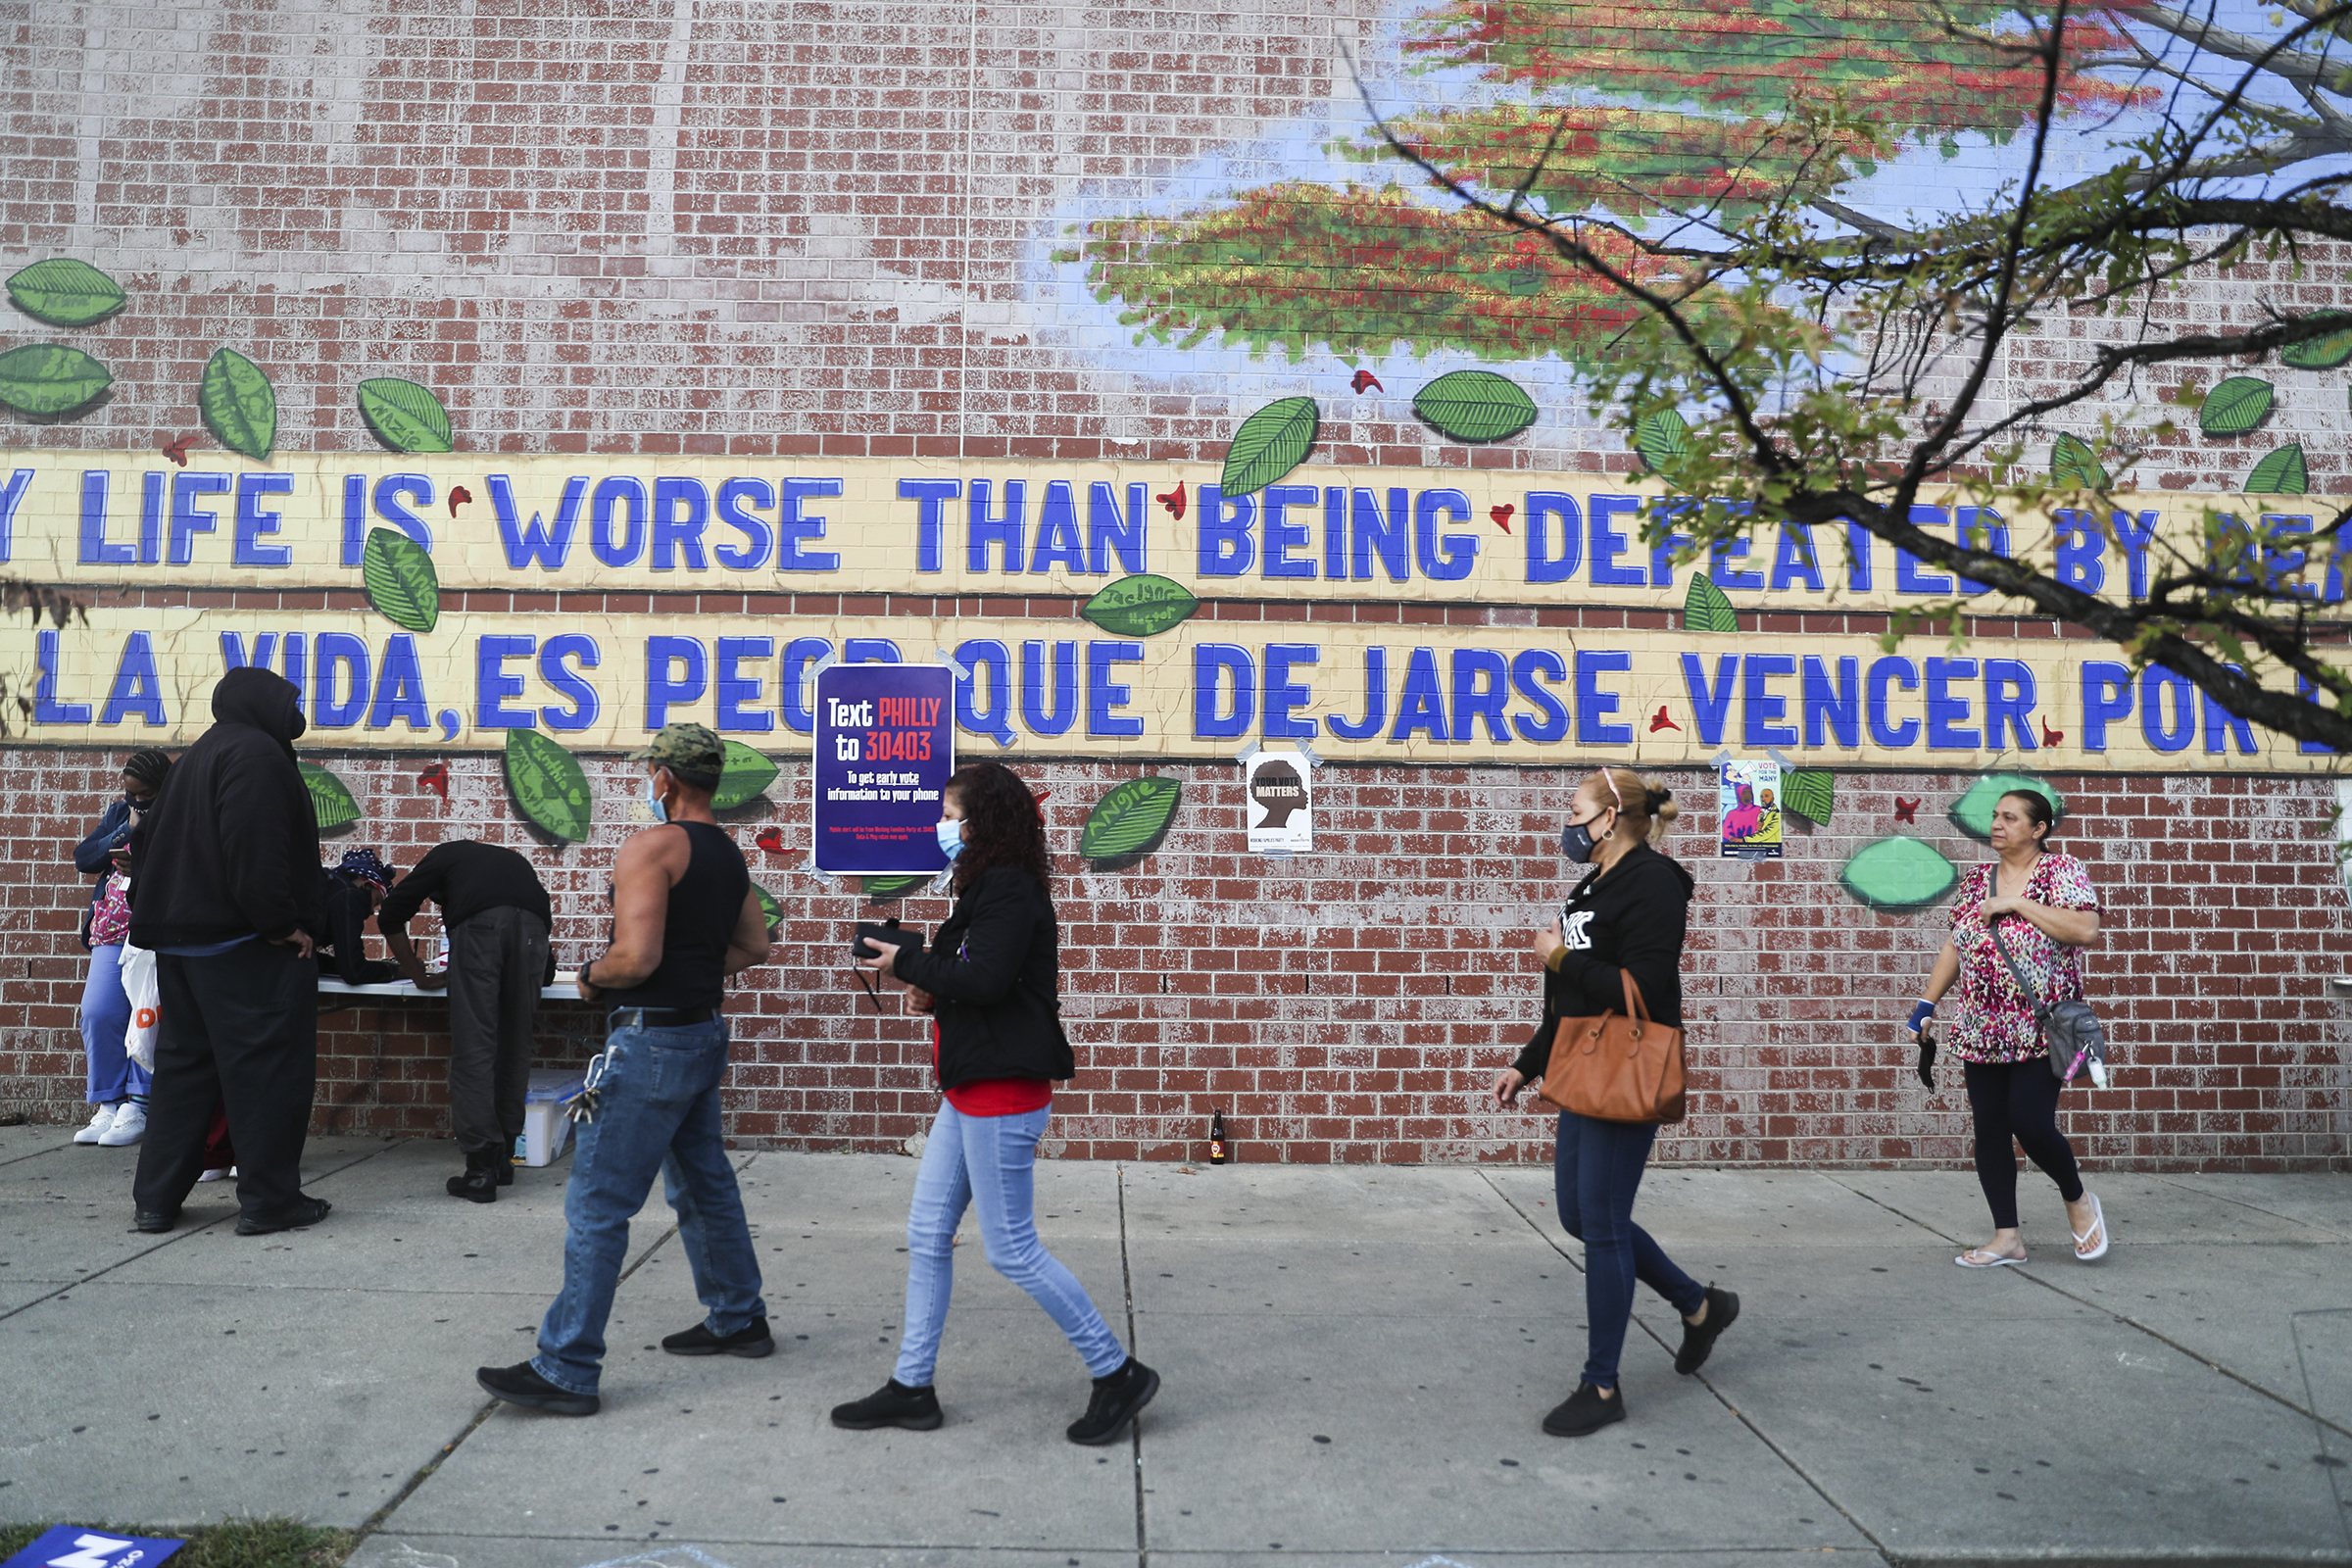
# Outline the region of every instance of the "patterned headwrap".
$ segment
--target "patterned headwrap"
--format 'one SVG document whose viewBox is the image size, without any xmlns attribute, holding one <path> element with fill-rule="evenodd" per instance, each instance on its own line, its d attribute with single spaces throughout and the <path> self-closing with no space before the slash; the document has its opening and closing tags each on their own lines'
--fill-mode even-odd
<svg viewBox="0 0 2352 1568">
<path fill-rule="evenodd" d="M 361 848 L 346 851 L 337 868 L 338 871 L 373 882 L 380 889 L 388 892 L 392 885 L 392 873 L 372 849 Z"/>
</svg>

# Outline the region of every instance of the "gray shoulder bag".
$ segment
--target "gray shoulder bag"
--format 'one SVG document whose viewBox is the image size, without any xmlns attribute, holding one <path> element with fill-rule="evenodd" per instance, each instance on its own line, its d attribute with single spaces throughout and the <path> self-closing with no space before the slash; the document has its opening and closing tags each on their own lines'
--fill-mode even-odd
<svg viewBox="0 0 2352 1568">
<path fill-rule="evenodd" d="M 2063 1085 L 2089 1064 L 2093 1083 L 2104 1088 L 2106 1077 L 2103 1027 L 2085 1000 L 2071 1000 L 2045 1004 L 2029 980 L 1999 933 L 1997 918 L 1987 924 L 1996 949 L 2032 1010 L 2048 1050 L 2049 1068 Z"/>
</svg>

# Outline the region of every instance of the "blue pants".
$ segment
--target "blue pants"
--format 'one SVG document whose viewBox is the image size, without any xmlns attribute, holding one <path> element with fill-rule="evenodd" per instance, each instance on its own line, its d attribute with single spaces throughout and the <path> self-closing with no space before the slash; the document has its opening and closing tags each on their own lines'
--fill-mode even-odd
<svg viewBox="0 0 2352 1568">
<path fill-rule="evenodd" d="M 902 1386 L 930 1387 L 951 1298 L 955 1235 L 967 1205 L 977 1209 L 982 1240 L 991 1265 L 1029 1295 L 1054 1319 L 1095 1377 L 1108 1376 L 1125 1364 L 1126 1352 L 1073 1274 L 1043 1248 L 1034 1224 L 1034 1169 L 1036 1146 L 1050 1118 L 1051 1106 L 1016 1115 L 971 1118 L 943 1102 L 924 1148 L 907 1223 L 909 1266 L 902 1344 L 894 1377 Z"/>
<path fill-rule="evenodd" d="M 579 1123 L 565 1200 L 567 1227 L 564 1287 L 545 1317 L 532 1365 L 546 1380 L 570 1393 L 598 1393 L 605 1330 L 627 1247 L 629 1218 L 644 1204 L 657 1170 L 664 1176 L 666 1200 L 677 1213 L 680 1240 L 711 1332 L 729 1336 L 766 1314 L 760 1274 L 734 1170 L 724 1147 L 718 1092 L 727 1067 L 728 1040 L 723 1019 L 680 1027 L 615 1029 L 606 1040 L 594 1117 Z"/>
<path fill-rule="evenodd" d="M 87 1072 L 87 1102 L 108 1105 L 132 1097 L 145 1098 L 150 1094 L 150 1073 L 128 1057 L 123 1045 L 132 1010 L 121 975 L 122 946 L 108 945 L 92 948 L 80 1012 L 80 1031 L 84 1042 Z"/>
<path fill-rule="evenodd" d="M 1602 1121 L 1563 1111 L 1555 1151 L 1555 1193 L 1559 1214 L 1567 1232 L 1585 1242 L 1590 1354 L 1582 1378 L 1597 1389 L 1614 1389 L 1618 1382 L 1619 1361 L 1629 1326 L 1637 1280 L 1649 1286 L 1685 1316 L 1697 1312 L 1705 1301 L 1704 1288 L 1684 1274 L 1630 1215 L 1656 1133 L 1655 1125 Z"/>
</svg>

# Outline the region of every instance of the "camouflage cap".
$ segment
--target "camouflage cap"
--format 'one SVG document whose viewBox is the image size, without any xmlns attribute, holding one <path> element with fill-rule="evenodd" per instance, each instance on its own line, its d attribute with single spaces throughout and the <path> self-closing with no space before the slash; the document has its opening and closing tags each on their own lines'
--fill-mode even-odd
<svg viewBox="0 0 2352 1568">
<path fill-rule="evenodd" d="M 706 726 L 688 721 L 666 724 L 644 749 L 634 755 L 634 760 L 656 762 L 668 769 L 679 782 L 703 789 L 715 789 L 724 768 L 724 747 L 716 735 Z"/>
</svg>

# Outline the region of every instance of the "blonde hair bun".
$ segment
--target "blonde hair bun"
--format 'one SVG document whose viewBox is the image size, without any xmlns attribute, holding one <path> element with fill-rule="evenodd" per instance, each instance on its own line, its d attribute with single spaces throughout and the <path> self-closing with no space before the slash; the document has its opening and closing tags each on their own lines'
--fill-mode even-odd
<svg viewBox="0 0 2352 1568">
<path fill-rule="evenodd" d="M 1644 826 L 1644 836 L 1651 844 L 1660 841 L 1680 814 L 1680 806 L 1673 798 L 1671 789 L 1631 769 L 1618 767 L 1605 767 L 1599 770 L 1603 790 L 1611 793 L 1605 804 L 1617 806 L 1623 816 Z"/>
</svg>

